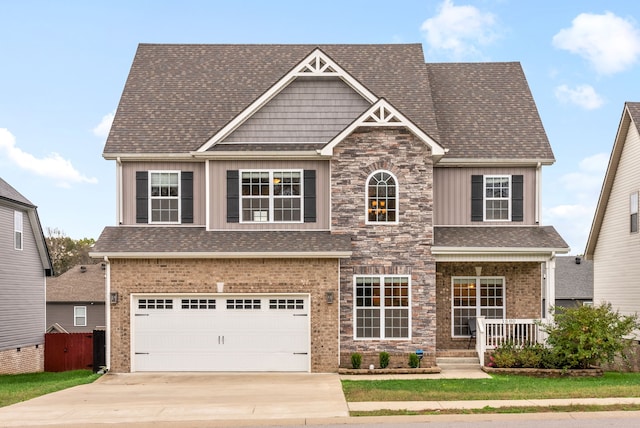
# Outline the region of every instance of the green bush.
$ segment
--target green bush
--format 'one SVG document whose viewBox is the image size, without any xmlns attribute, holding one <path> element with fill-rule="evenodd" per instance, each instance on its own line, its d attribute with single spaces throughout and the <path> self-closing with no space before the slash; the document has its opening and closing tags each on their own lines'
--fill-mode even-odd
<svg viewBox="0 0 640 428">
<path fill-rule="evenodd" d="M 409 366 L 412 368 L 418 368 L 420 364 L 420 360 L 416 353 L 411 353 L 409 356 Z"/>
<path fill-rule="evenodd" d="M 362 361 L 362 355 L 358 353 L 353 353 L 351 356 L 351 364 L 353 369 L 360 369 Z"/>
<path fill-rule="evenodd" d="M 516 367 L 517 357 L 517 350 L 512 341 L 507 341 L 502 343 L 499 347 L 495 349 L 489 359 L 489 365 L 494 367 L 501 368 L 512 368 Z"/>
<path fill-rule="evenodd" d="M 612 363 L 616 355 L 621 355 L 633 343 L 625 338 L 635 330 L 640 329 L 637 315 L 631 316 L 624 316 L 613 310 L 611 304 L 605 303 L 598 306 L 582 306 L 575 308 L 563 308 L 562 312 L 554 309 L 555 315 L 553 324 L 541 326 L 548 335 L 547 344 L 553 348 L 554 357 L 562 369 L 581 368 L 587 368 L 607 362 Z"/>
<path fill-rule="evenodd" d="M 382 351 L 384 352 L 380 352 L 379 357 L 379 364 L 381 368 L 385 368 L 388 367 L 390 359 L 390 357 L 389 353 Z"/>
</svg>

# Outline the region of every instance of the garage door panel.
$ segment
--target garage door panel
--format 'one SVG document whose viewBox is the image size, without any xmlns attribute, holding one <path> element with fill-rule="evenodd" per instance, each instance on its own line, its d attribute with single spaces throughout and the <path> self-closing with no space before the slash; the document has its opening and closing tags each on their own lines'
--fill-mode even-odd
<svg viewBox="0 0 640 428">
<path fill-rule="evenodd" d="M 133 370 L 138 371 L 309 371 L 309 333 L 308 300 L 307 296 L 265 296 L 237 295 L 212 298 L 197 296 L 180 297 L 140 298 L 134 304 L 134 353 Z"/>
</svg>

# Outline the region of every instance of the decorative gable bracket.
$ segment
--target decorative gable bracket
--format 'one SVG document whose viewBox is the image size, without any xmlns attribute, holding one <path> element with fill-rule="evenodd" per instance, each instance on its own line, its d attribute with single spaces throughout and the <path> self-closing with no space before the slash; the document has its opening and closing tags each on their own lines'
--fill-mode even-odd
<svg viewBox="0 0 640 428">
<path fill-rule="evenodd" d="M 231 121 L 219 131 L 196 151 L 202 153 L 207 151 L 213 146 L 224 139 L 286 87 L 289 84 L 298 77 L 308 76 L 319 77 L 339 77 L 352 88 L 372 104 L 376 102 L 378 98 L 352 76 L 343 69 L 320 49 L 317 48 L 294 67 L 291 71 L 284 76 Z"/>
<path fill-rule="evenodd" d="M 381 98 L 357 119 L 320 150 L 322 156 L 333 156 L 333 148 L 353 132 L 356 128 L 366 126 L 389 127 L 396 127 L 400 126 L 408 128 L 411 132 L 431 148 L 432 155 L 437 162 L 447 151 L 428 135 L 403 115 L 389 103 L 385 99 Z"/>
</svg>

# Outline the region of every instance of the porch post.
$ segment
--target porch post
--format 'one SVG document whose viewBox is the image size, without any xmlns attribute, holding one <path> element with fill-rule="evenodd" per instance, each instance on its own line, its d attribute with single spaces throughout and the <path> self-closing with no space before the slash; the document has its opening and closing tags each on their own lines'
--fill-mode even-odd
<svg viewBox="0 0 640 428">
<path fill-rule="evenodd" d="M 550 257 L 546 264 L 546 281 L 545 283 L 546 287 L 545 291 L 546 297 L 545 312 L 542 316 L 549 322 L 553 322 L 553 315 L 551 312 L 551 307 L 555 305 L 555 252 L 553 252 Z"/>
</svg>

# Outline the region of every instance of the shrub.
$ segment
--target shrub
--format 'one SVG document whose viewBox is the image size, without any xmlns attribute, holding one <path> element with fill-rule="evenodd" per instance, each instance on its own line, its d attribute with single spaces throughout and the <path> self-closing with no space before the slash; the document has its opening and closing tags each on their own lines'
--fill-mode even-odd
<svg viewBox="0 0 640 428">
<path fill-rule="evenodd" d="M 412 368 L 418 368 L 420 364 L 420 360 L 416 353 L 411 353 L 409 356 L 409 366 Z"/>
<path fill-rule="evenodd" d="M 513 342 L 508 341 L 502 343 L 499 347 L 495 349 L 490 359 L 493 366 L 499 368 L 511 368 L 516 367 L 517 356 L 516 355 L 517 351 L 513 343 Z"/>
<path fill-rule="evenodd" d="M 613 310 L 611 304 L 605 303 L 598 306 L 583 306 L 575 308 L 564 308 L 561 312 L 554 309 L 555 315 L 553 324 L 541 326 L 548 335 L 547 343 L 552 347 L 555 361 L 562 369 L 581 368 L 588 368 L 593 365 L 613 362 L 616 355 L 621 355 L 633 342 L 624 338 L 640 327 L 637 315 L 631 316 L 624 316 Z"/>
<path fill-rule="evenodd" d="M 384 352 L 380 352 L 379 357 L 379 364 L 381 368 L 385 368 L 388 367 L 390 359 L 390 357 L 389 353 L 382 351 Z"/>
<path fill-rule="evenodd" d="M 351 356 L 351 364 L 353 369 L 360 369 L 362 361 L 362 355 L 358 353 L 353 353 Z"/>
<path fill-rule="evenodd" d="M 516 367 L 533 368 L 541 368 L 541 364 L 543 359 L 546 352 L 545 348 L 539 344 L 530 345 L 532 344 L 526 344 L 525 346 L 517 350 L 516 355 Z"/>
</svg>

